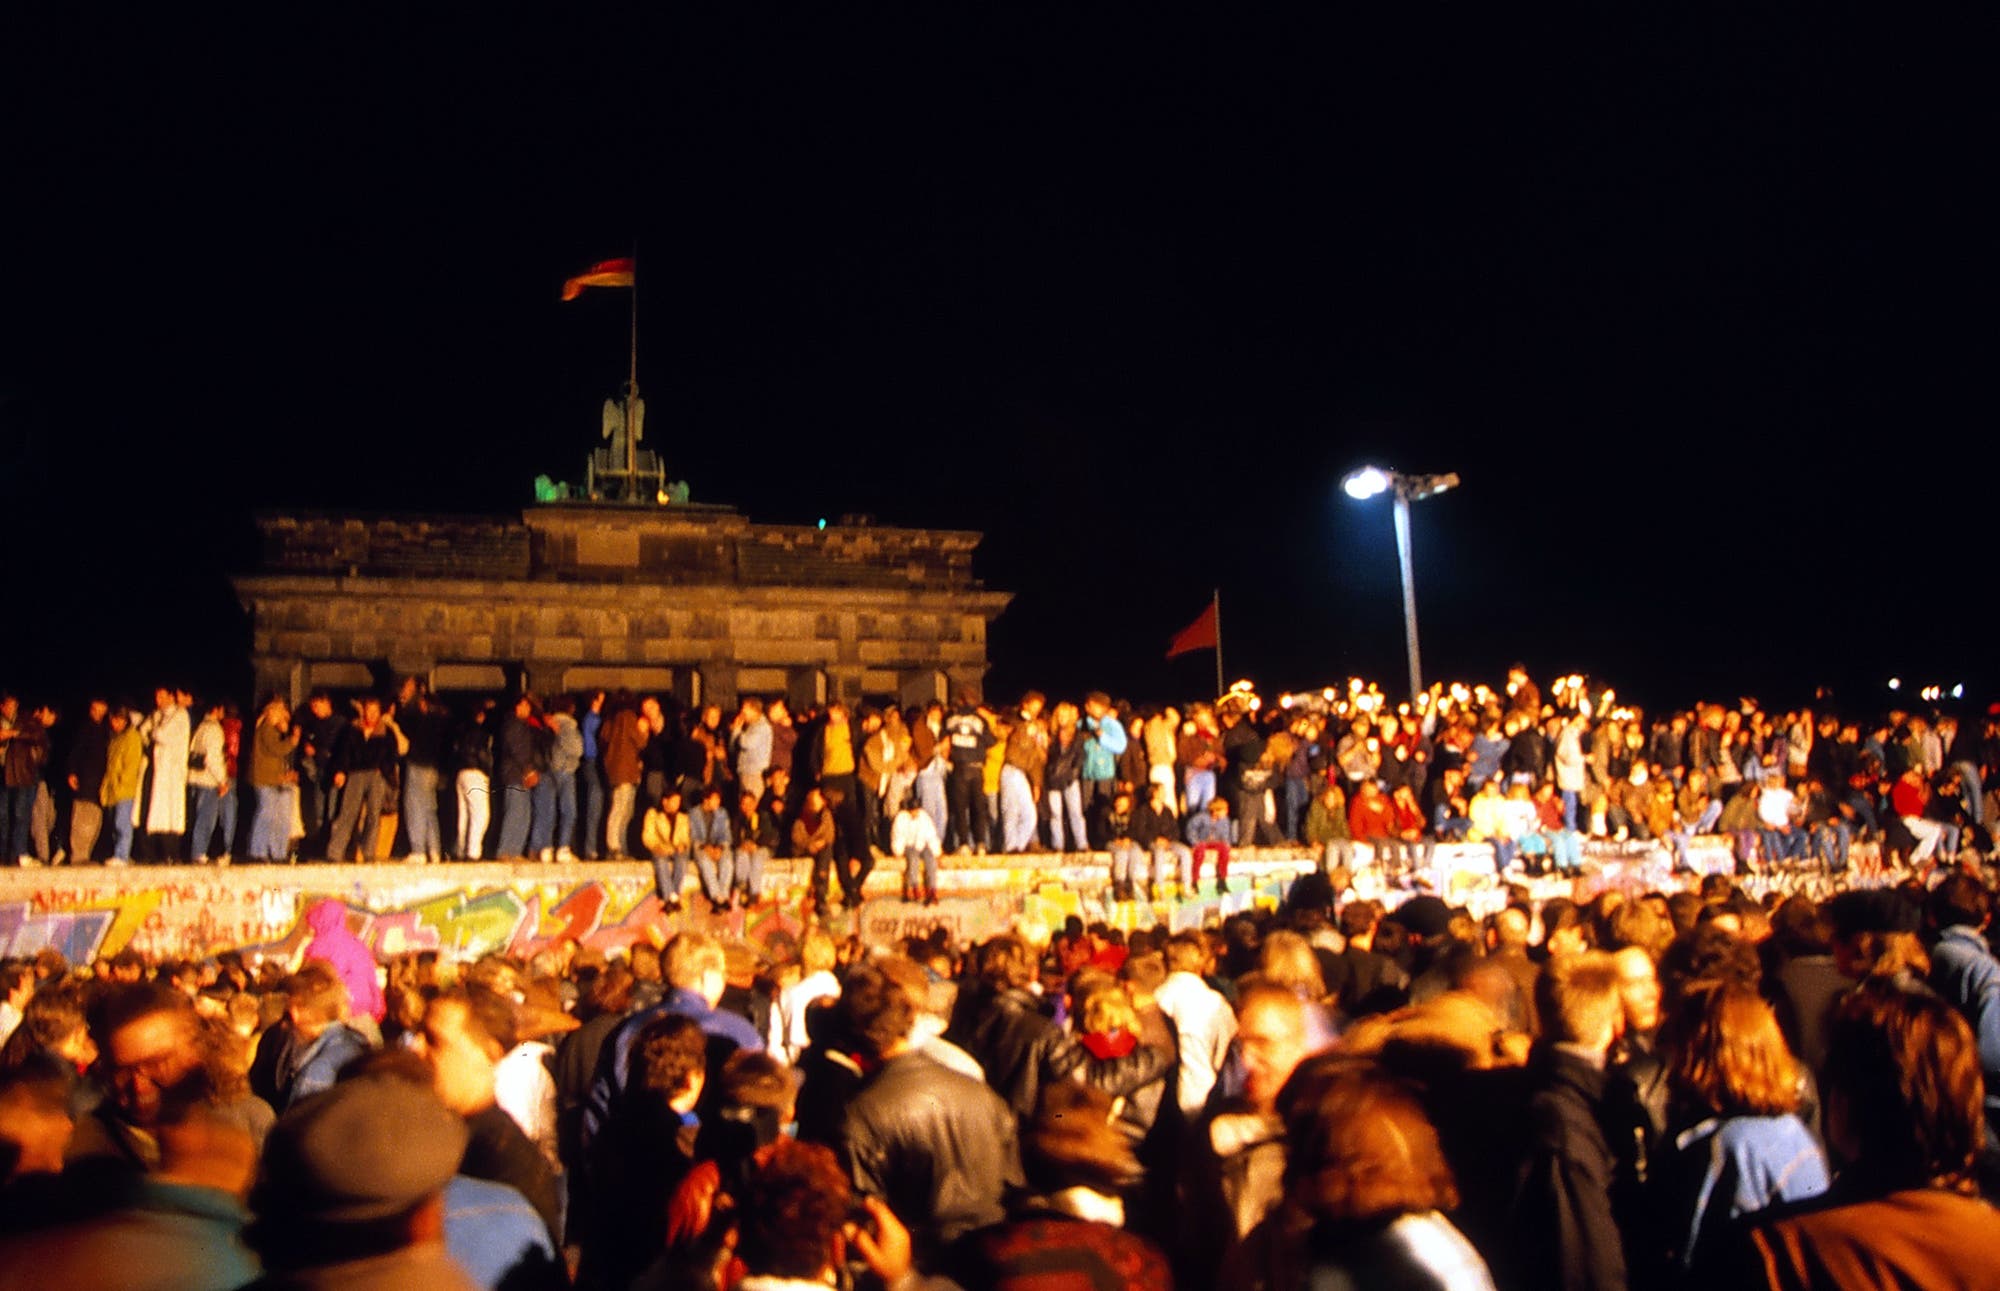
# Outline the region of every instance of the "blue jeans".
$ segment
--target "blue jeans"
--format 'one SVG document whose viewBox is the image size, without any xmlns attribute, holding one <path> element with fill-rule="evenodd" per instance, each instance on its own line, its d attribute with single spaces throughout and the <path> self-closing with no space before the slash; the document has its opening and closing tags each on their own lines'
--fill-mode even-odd
<svg viewBox="0 0 2000 1291">
<path fill-rule="evenodd" d="M 1812 850 L 1826 862 L 1830 870 L 1837 873 L 1845 872 L 1848 867 L 1849 853 L 1852 841 L 1852 831 L 1845 821 L 1834 819 L 1811 828 Z"/>
<path fill-rule="evenodd" d="M 694 858 L 694 862 L 703 892 L 712 905 L 720 905 L 727 898 L 729 885 L 728 880 L 732 864 L 732 853 L 725 848 L 718 857 L 711 858 L 704 852 L 698 852 Z"/>
<path fill-rule="evenodd" d="M 233 853 L 237 836 L 241 787 L 241 780 L 232 780 L 222 794 L 220 802 L 221 812 L 220 821 L 223 855 L 229 855 Z"/>
<path fill-rule="evenodd" d="M 221 813 L 221 795 L 215 787 L 198 785 L 191 787 L 193 828 L 190 843 L 190 856 L 197 860 L 205 859 L 217 853 L 212 852 L 211 844 Z M 226 836 L 221 852 L 228 853 L 229 843 Z"/>
<path fill-rule="evenodd" d="M 1581 834 L 1573 829 L 1568 828 L 1549 834 L 1551 860 L 1558 871 L 1574 871 L 1582 868 Z"/>
<path fill-rule="evenodd" d="M 1285 840 L 1300 840 L 1303 815 L 1311 796 L 1310 786 L 1305 780 L 1289 778 L 1283 781 L 1279 795 L 1280 828 Z"/>
<path fill-rule="evenodd" d="M 1355 856 L 1355 844 L 1349 839 L 1330 839 L 1320 848 L 1322 873 L 1330 873 L 1334 868 L 1343 866 L 1352 870 Z"/>
<path fill-rule="evenodd" d="M 113 835 L 110 858 L 122 861 L 130 861 L 134 834 L 134 821 L 137 798 L 131 798 L 114 803 L 110 809 Z"/>
<path fill-rule="evenodd" d="M 498 840 L 494 852 L 496 859 L 518 859 L 525 855 L 529 843 L 530 821 L 533 810 L 533 791 L 523 785 L 507 784 L 503 794 L 503 812 Z"/>
<path fill-rule="evenodd" d="M 1762 833 L 1763 858 L 1766 864 L 1773 864 L 1783 860 L 1797 861 L 1804 859 L 1807 854 L 1808 840 L 1804 831 L 1797 829 L 1764 829 Z"/>
<path fill-rule="evenodd" d="M 1028 778 L 1019 768 L 1008 766 L 1002 769 L 1000 779 L 999 806 L 1002 831 L 1002 851 L 1010 853 L 1020 852 L 1033 840 L 1036 823 L 1034 801 Z"/>
<path fill-rule="evenodd" d="M 745 890 L 753 902 L 761 897 L 762 892 L 764 868 L 769 858 L 769 852 L 763 848 L 745 846 L 736 848 L 733 854 L 725 857 L 726 871 L 724 881 L 727 887 Z"/>
<path fill-rule="evenodd" d="M 600 844 L 607 795 L 606 784 L 600 767 L 594 762 L 586 761 L 579 770 L 581 789 L 581 835 L 577 852 L 584 860 L 596 860 L 601 854 Z"/>
<path fill-rule="evenodd" d="M 1487 840 L 1494 850 L 1496 873 L 1504 872 L 1513 861 L 1516 849 L 1516 841 L 1505 837 L 1497 836 Z"/>
<path fill-rule="evenodd" d="M 932 848 L 926 846 L 919 848 L 907 848 L 904 858 L 905 866 L 905 887 L 915 888 L 921 885 L 925 891 L 935 892 L 937 886 L 938 860 L 936 853 Z"/>
<path fill-rule="evenodd" d="M 1155 874 L 1169 873 L 1175 875 L 1184 891 L 1192 891 L 1193 850 L 1184 843 L 1162 839 L 1155 842 L 1152 854 Z"/>
<path fill-rule="evenodd" d="M 37 786 L 31 784 L 24 787 L 6 788 L 4 801 L 8 822 L 8 829 L 5 836 L 7 848 L 5 859 L 9 864 L 17 858 L 30 853 L 32 840 L 32 816 Z"/>
<path fill-rule="evenodd" d="M 553 846 L 555 806 L 554 776 L 544 772 L 529 792 L 531 813 L 529 822 L 528 855 L 536 857 Z M 510 787 L 510 805 L 512 791 Z"/>
<path fill-rule="evenodd" d="M 437 800 L 438 794 L 439 772 L 437 767 L 412 763 L 405 765 L 402 792 L 403 824 L 407 835 L 409 854 L 423 856 L 432 861 L 437 861 L 442 857 L 443 845 Z"/>
<path fill-rule="evenodd" d="M 687 853 L 678 853 L 665 856 L 656 855 L 651 859 L 656 881 L 656 887 L 663 900 L 678 904 L 685 881 L 690 858 Z"/>
<path fill-rule="evenodd" d="M 934 764 L 919 771 L 915 779 L 914 788 L 920 806 L 932 820 L 941 839 L 946 836 L 948 819 L 946 794 L 943 775 Z"/>
<path fill-rule="evenodd" d="M 1111 880 L 1115 885 L 1137 880 L 1139 871 L 1143 868 L 1147 882 L 1153 881 L 1154 870 L 1150 854 L 1133 842 L 1114 842 L 1109 847 Z"/>
<path fill-rule="evenodd" d="M 577 772 L 551 772 L 543 777 L 543 783 L 549 785 L 553 801 L 553 846 L 559 849 L 571 848 L 574 840 L 577 820 Z"/>
<path fill-rule="evenodd" d="M 1184 778 L 1184 795 L 1186 800 L 1183 817 L 1190 818 L 1202 812 L 1216 794 L 1216 776 L 1213 770 L 1188 770 Z"/>
<path fill-rule="evenodd" d="M 1978 766 L 1970 761 L 1957 761 L 1951 766 L 1960 774 L 1967 816 L 1972 825 L 1979 826 L 1985 823 L 1982 780 Z"/>
<path fill-rule="evenodd" d="M 1088 850 L 1087 837 L 1084 826 L 1081 786 L 1079 782 L 1073 782 L 1063 790 L 1050 790 L 1045 797 L 1050 825 L 1052 846 L 1059 852 Z M 1066 838 L 1065 815 L 1070 826 Z"/>
<path fill-rule="evenodd" d="M 248 852 L 253 860 L 274 861 L 285 859 L 289 852 L 290 833 L 297 789 L 296 785 L 277 785 L 256 788 L 256 812 L 253 820 Z"/>
<path fill-rule="evenodd" d="M 1562 823 L 1565 831 L 1575 831 L 1577 827 L 1577 813 L 1579 802 L 1579 792 L 1572 790 L 1561 790 L 1560 795 L 1562 806 Z"/>
</svg>

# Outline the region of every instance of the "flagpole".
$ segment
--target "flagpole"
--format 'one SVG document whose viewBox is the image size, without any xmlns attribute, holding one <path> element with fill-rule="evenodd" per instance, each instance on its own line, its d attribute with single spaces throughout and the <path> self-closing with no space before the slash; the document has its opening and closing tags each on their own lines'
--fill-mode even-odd
<svg viewBox="0 0 2000 1291">
<path fill-rule="evenodd" d="M 627 501 L 637 500 L 637 416 L 638 404 L 637 363 L 637 262 L 635 241 L 633 255 L 633 279 L 630 291 L 630 316 L 627 393 L 625 418 Z"/>
<path fill-rule="evenodd" d="M 1212 614 L 1216 639 L 1214 652 L 1216 672 L 1216 693 L 1219 699 L 1226 691 L 1224 679 L 1225 674 L 1223 665 L 1222 640 L 1220 631 L 1219 588 L 1212 590 Z"/>
</svg>

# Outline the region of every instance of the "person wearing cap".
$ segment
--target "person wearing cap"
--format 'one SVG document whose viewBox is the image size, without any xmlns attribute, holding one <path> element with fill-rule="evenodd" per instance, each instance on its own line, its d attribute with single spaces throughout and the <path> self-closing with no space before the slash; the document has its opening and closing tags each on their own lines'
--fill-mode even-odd
<svg viewBox="0 0 2000 1291">
<path fill-rule="evenodd" d="M 469 1139 L 466 1124 L 432 1093 L 390 1076 L 373 1076 L 344 1081 L 290 1110 L 278 1121 L 267 1144 L 261 1177 L 250 1201 L 257 1216 L 247 1236 L 268 1270 L 259 1291 L 331 1291 L 335 1288 L 422 1288 L 426 1291 L 475 1291 L 475 1284 L 449 1256 L 444 1241 L 444 1189 L 457 1172 Z"/>
</svg>

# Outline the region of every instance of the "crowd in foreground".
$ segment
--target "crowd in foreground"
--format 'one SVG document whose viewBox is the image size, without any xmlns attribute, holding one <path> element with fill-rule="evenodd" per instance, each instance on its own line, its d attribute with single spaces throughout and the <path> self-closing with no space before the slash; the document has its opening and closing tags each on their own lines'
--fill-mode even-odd
<svg viewBox="0 0 2000 1291">
<path fill-rule="evenodd" d="M 2000 968 L 1989 940 L 1994 893 L 1973 868 L 1941 868 L 1895 886 L 1757 901 L 1717 875 L 1686 891 L 1533 902 L 1524 888 L 1484 921 L 1425 894 L 1388 911 L 1308 873 L 1277 911 L 1236 915 L 1207 930 L 1021 927 L 970 946 L 940 930 L 890 946 L 839 939 L 817 921 L 796 941 L 756 948 L 691 932 L 608 957 L 565 942 L 524 962 L 494 955 L 461 965 L 423 953 L 379 965 L 332 900 L 307 911 L 313 937 L 294 964 L 224 953 L 206 961 L 149 964 L 133 953 L 74 968 L 52 952 L 0 968 L 0 1288 L 470 1288 L 1052 1288 L 1670 1288 L 1683 1286 L 1969 1288 L 2000 1287 L 1995 1125 L 2000 1125 Z"/>
<path fill-rule="evenodd" d="M 1806 865 L 1844 872 L 1857 840 L 1915 868 L 1991 853 L 1998 825 L 1983 793 L 2000 769 L 2000 715 L 1971 720 L 1929 709 L 1768 711 L 1752 699 L 1647 715 L 1575 676 L 1555 680 L 1548 695 L 1517 665 L 1499 689 L 1439 685 L 1398 706 L 1365 683 L 1266 703 L 1244 689 L 1185 707 L 1128 704 L 1097 691 L 1074 703 L 1028 692 L 1017 703 L 816 704 L 795 715 L 784 699 L 744 698 L 734 712 L 612 691 L 443 702 L 412 677 L 393 696 L 313 694 L 299 711 L 273 696 L 247 726 L 232 703 L 161 687 L 150 713 L 95 699 L 75 723 L 0 693 L 1 845 L 13 862 L 374 860 L 401 851 L 407 861 L 650 859 L 670 907 L 695 883 L 714 906 L 758 902 L 772 857 L 810 858 L 814 899 L 855 901 L 878 862 L 901 866 L 905 898 L 936 900 L 938 857 L 949 852 L 1107 854 L 1117 896 L 1225 882 L 1232 848 L 1303 845 L 1338 866 L 1362 846 L 1396 866 L 1417 866 L 1438 842 L 1489 843 L 1500 870 L 1577 868 L 1583 839 L 1659 840 L 1686 869 L 1692 837 L 1720 834 L 1748 869 Z"/>
</svg>

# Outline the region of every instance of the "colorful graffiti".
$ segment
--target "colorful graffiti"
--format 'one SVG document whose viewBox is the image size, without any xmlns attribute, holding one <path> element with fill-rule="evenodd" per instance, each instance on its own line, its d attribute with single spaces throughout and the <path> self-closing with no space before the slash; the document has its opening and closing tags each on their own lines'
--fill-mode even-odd
<svg viewBox="0 0 2000 1291">
<path fill-rule="evenodd" d="M 685 911 L 669 912 L 656 894 L 651 869 L 644 865 L 508 866 L 497 865 L 0 871 L 0 956 L 26 956 L 51 946 L 76 963 L 132 949 L 156 958 L 200 957 L 228 947 L 287 957 L 308 939 L 301 917 L 310 903 L 332 896 L 348 906 L 351 927 L 383 958 L 424 949 L 463 959 L 497 951 L 526 956 L 566 940 L 609 953 L 645 941 L 660 946 L 687 926 L 764 946 L 800 935 L 805 866 L 781 860 L 766 874 L 772 898 L 749 910 L 713 910 L 691 893 Z M 1227 891 L 1169 895 L 1156 902 L 1111 900 L 1106 865 L 1046 863 L 1030 858 L 978 858 L 949 865 L 942 876 L 946 899 L 929 907 L 897 900 L 898 874 L 879 866 L 860 910 L 830 917 L 836 932 L 858 931 L 871 942 L 890 942 L 944 928 L 963 942 L 1021 923 L 1053 931 L 1071 916 L 1129 929 L 1160 926 L 1177 930 L 1208 925 L 1241 911 L 1276 907 L 1313 862 L 1299 853 L 1262 852 L 1237 857 Z M 1481 916 L 1504 905 L 1509 895 L 1484 845 L 1440 846 L 1414 881 L 1392 881 L 1363 857 L 1353 872 L 1352 894 L 1397 904 L 1416 891 L 1433 891 Z M 1671 857 L 1657 844 L 1592 844 L 1579 875 L 1530 880 L 1536 898 L 1565 894 L 1584 901 L 1601 890 L 1668 890 L 1693 881 L 1672 873 Z M 1746 878 L 1749 890 L 1811 891 L 1832 883 L 1822 876 L 1792 873 Z M 1730 868 L 1727 846 L 1719 840 L 1698 840 L 1693 859 L 1698 871 Z"/>
</svg>

